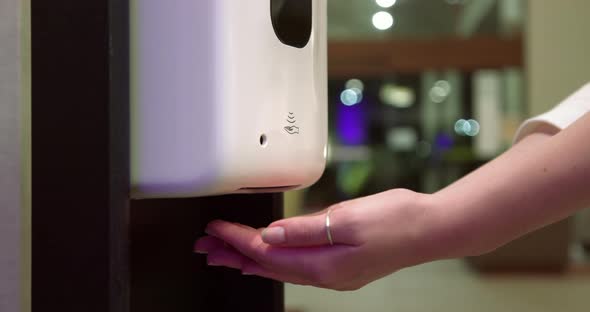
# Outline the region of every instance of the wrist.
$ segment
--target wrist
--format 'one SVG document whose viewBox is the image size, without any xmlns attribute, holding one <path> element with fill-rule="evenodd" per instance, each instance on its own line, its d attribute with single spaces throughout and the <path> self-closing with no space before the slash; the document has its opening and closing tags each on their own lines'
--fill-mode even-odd
<svg viewBox="0 0 590 312">
<path fill-rule="evenodd" d="M 409 251 L 406 266 L 411 266 L 438 260 L 458 257 L 462 256 L 459 250 L 461 250 L 461 244 L 460 235 L 454 231 L 453 226 L 449 223 L 449 218 L 443 215 L 445 205 L 438 194 L 415 193 L 409 207 L 412 212 L 407 218 L 411 226 L 407 240 L 407 250 Z"/>
<path fill-rule="evenodd" d="M 453 215 L 453 213 L 460 210 L 451 208 L 457 205 L 450 202 L 443 190 L 433 194 L 424 194 L 421 200 L 421 204 L 424 208 L 424 212 L 420 242 L 422 242 L 421 247 L 425 256 L 424 262 L 431 261 L 469 256 L 477 252 L 470 250 L 469 241 L 474 234 L 463 233 L 462 228 L 456 221 L 460 220 Z"/>
</svg>

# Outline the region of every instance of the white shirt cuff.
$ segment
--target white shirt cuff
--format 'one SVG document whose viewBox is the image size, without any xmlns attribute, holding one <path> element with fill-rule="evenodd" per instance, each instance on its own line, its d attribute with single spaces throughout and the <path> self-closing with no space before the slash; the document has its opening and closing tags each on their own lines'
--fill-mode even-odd
<svg viewBox="0 0 590 312">
<path fill-rule="evenodd" d="M 588 83 L 551 110 L 545 113 L 527 120 L 519 127 L 514 138 L 514 143 L 516 143 L 528 135 L 535 133 L 538 127 L 543 124 L 551 126 L 555 128 L 557 132 L 566 128 L 585 114 L 590 111 L 590 83 Z"/>
</svg>

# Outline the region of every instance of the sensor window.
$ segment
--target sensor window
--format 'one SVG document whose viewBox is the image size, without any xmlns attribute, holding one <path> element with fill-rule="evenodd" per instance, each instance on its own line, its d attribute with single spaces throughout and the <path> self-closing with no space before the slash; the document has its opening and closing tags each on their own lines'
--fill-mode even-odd
<svg viewBox="0 0 590 312">
<path fill-rule="evenodd" d="M 284 44 L 298 48 L 302 48 L 306 46 L 310 38 L 312 30 L 312 0 L 271 0 L 271 12 L 272 24 L 275 32 L 280 41 Z"/>
</svg>

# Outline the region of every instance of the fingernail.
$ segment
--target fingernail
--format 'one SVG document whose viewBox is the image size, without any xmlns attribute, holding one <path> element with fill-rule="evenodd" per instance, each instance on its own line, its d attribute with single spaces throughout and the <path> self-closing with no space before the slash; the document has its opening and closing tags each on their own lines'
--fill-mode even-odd
<svg viewBox="0 0 590 312">
<path fill-rule="evenodd" d="M 208 252 L 205 243 L 204 237 L 200 237 L 193 245 L 193 252 L 199 254 L 207 254 Z"/>
<path fill-rule="evenodd" d="M 262 238 L 264 242 L 272 245 L 275 244 L 281 244 L 285 242 L 286 241 L 285 230 L 283 227 L 272 227 L 265 229 L 262 233 Z"/>
<path fill-rule="evenodd" d="M 211 236 L 213 236 L 212 233 L 212 228 L 216 226 L 216 225 L 221 223 L 223 221 L 217 220 L 213 220 L 206 225 L 205 229 L 205 233 Z"/>
<path fill-rule="evenodd" d="M 242 270 L 242 275 L 250 276 L 255 274 L 249 272 L 243 271 Z"/>
</svg>

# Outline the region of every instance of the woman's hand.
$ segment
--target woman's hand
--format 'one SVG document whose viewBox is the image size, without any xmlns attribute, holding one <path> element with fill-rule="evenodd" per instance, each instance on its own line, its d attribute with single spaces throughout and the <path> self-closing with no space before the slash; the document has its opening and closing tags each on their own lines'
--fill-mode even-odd
<svg viewBox="0 0 590 312">
<path fill-rule="evenodd" d="M 276 221 L 264 229 L 255 229 L 243 225 L 221 221 L 213 221 L 205 228 L 208 235 L 198 240 L 194 251 L 208 254 L 208 265 L 223 266 L 241 270 L 244 274 L 261 276 L 290 283 L 314 286 L 339 290 L 355 290 L 373 281 L 403 268 L 436 259 L 436 243 L 431 234 L 432 229 L 429 214 L 429 195 L 422 194 L 402 189 L 397 189 L 366 197 L 340 203 L 315 214 Z M 330 231 L 334 245 L 329 244 L 326 228 L 326 212 L 330 209 Z"/>
</svg>

